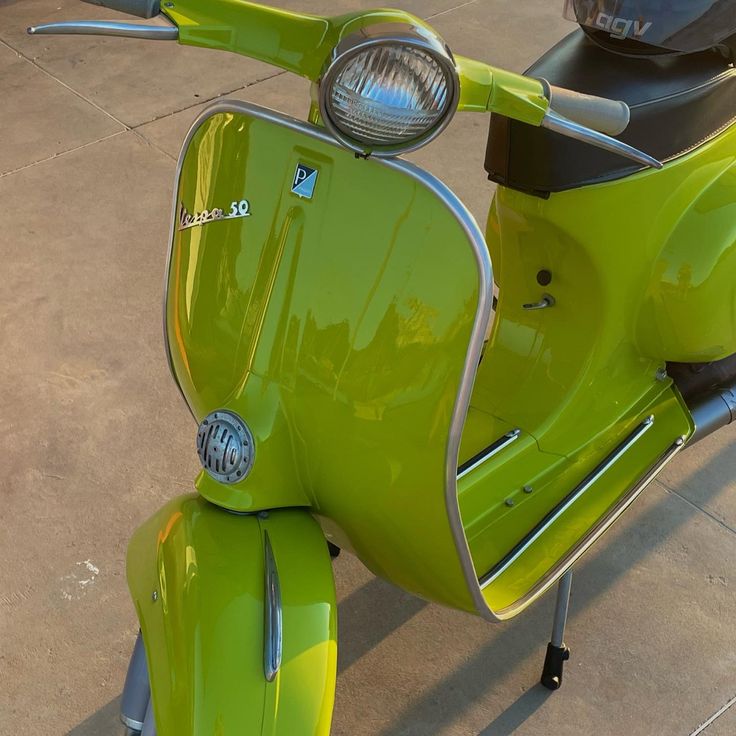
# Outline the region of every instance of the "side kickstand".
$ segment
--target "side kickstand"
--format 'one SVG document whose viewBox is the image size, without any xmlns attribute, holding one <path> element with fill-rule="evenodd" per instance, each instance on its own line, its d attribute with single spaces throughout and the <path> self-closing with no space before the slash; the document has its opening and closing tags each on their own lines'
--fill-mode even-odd
<svg viewBox="0 0 736 736">
<path fill-rule="evenodd" d="M 548 645 L 541 680 L 541 684 L 546 688 L 553 691 L 558 689 L 562 686 L 564 664 L 570 657 L 570 650 L 564 643 L 565 628 L 567 621 L 572 580 L 572 570 L 568 570 L 559 582 L 551 642 Z"/>
</svg>

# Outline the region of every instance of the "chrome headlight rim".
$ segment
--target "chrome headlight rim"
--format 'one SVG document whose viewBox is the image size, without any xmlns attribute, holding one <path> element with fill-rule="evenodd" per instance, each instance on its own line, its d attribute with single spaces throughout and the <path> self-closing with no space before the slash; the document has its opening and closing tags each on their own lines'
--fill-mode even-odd
<svg viewBox="0 0 736 736">
<path fill-rule="evenodd" d="M 319 83 L 319 110 L 324 125 L 340 144 L 359 155 L 367 157 L 390 158 L 415 151 L 427 145 L 444 131 L 453 119 L 458 107 L 460 96 L 460 81 L 456 62 L 449 48 L 439 36 L 427 28 L 400 23 L 386 23 L 369 26 L 345 37 L 335 48 Z M 330 92 L 338 76 L 353 59 L 367 50 L 377 46 L 415 49 L 429 55 L 442 68 L 448 88 L 447 102 L 441 119 L 422 135 L 407 141 L 391 145 L 371 144 L 353 138 L 335 123 L 330 111 Z"/>
</svg>

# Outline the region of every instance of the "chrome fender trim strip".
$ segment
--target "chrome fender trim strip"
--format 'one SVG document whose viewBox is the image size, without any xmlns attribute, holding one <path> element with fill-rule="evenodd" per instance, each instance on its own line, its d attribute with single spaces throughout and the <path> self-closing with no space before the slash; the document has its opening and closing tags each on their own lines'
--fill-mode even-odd
<svg viewBox="0 0 736 736">
<path fill-rule="evenodd" d="M 264 530 L 265 584 L 264 634 L 264 674 L 268 682 L 274 681 L 281 667 L 282 662 L 283 638 L 282 602 L 280 584 L 277 567 L 268 532 Z"/>
</svg>

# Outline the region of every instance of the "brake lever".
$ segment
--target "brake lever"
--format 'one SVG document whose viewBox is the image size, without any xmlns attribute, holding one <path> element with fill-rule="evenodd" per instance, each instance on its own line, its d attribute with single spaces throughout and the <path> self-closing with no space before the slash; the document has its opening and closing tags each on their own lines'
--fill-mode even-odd
<svg viewBox="0 0 736 736">
<path fill-rule="evenodd" d="M 28 34 L 33 35 L 45 34 L 54 35 L 64 34 L 112 36 L 145 39 L 150 40 L 178 40 L 180 30 L 174 25 L 151 25 L 132 23 L 125 23 L 105 21 L 69 21 L 44 24 L 27 28 Z"/>
<path fill-rule="evenodd" d="M 542 120 L 541 126 L 552 131 L 573 139 L 622 156 L 645 166 L 656 169 L 662 169 L 664 164 L 646 153 L 630 145 L 561 116 L 550 109 Z"/>
</svg>

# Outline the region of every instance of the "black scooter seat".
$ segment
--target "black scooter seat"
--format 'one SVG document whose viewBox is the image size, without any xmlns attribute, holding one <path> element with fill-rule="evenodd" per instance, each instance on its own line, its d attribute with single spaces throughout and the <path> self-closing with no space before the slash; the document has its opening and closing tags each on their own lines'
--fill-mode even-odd
<svg viewBox="0 0 736 736">
<path fill-rule="evenodd" d="M 588 94 L 624 101 L 631 106 L 632 115 L 630 127 L 618 138 L 664 161 L 668 161 L 683 155 L 714 137 L 736 122 L 736 68 L 721 54 L 711 51 L 684 56 L 626 57 L 605 50 L 592 41 L 579 29 L 561 41 L 526 72 L 529 76 L 545 79 L 552 84 Z M 491 179 L 503 185 L 542 196 L 595 183 L 622 178 L 641 169 L 638 165 L 620 157 L 547 131 L 494 115 L 492 119 L 486 165 Z"/>
</svg>

